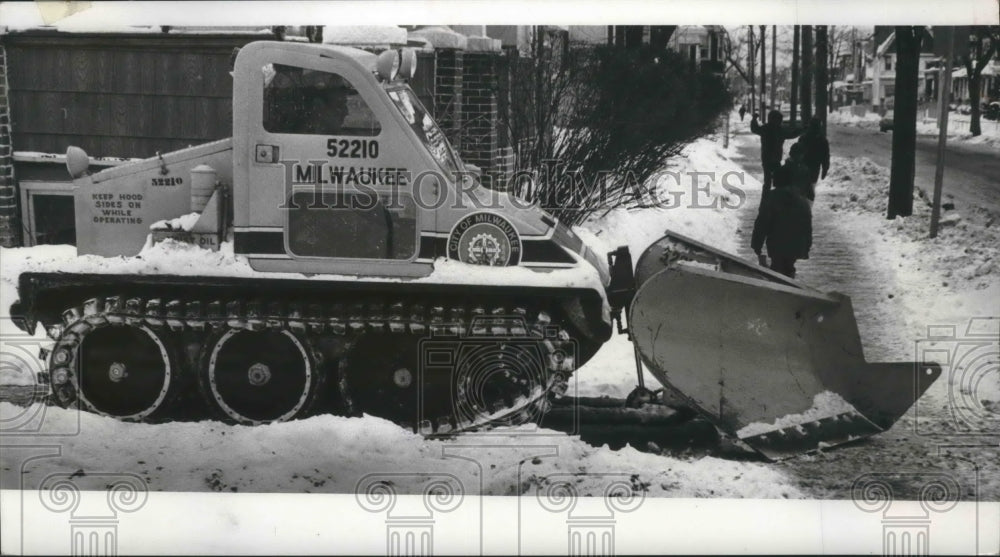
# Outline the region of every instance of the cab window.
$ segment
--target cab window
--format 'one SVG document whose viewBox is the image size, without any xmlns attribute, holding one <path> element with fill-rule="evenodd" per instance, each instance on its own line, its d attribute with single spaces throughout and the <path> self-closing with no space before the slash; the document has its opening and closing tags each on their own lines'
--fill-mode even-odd
<svg viewBox="0 0 1000 557">
<path fill-rule="evenodd" d="M 268 64 L 263 67 L 264 98 L 263 117 L 264 130 L 273 133 L 324 135 L 373 136 L 380 134 L 381 127 L 374 114 L 356 90 L 347 79 L 336 73 L 278 64 Z"/>
</svg>

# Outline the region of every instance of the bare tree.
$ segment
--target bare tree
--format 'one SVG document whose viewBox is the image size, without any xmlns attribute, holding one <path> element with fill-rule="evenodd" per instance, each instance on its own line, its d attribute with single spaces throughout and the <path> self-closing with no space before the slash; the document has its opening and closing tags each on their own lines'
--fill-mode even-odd
<svg viewBox="0 0 1000 557">
<path fill-rule="evenodd" d="M 746 85 L 753 85 L 753 78 L 749 68 L 742 63 L 742 60 L 751 60 L 755 59 L 760 47 L 759 43 L 752 46 L 746 33 L 736 32 L 727 32 L 728 38 L 723 44 L 723 55 L 725 59 L 724 73 L 728 73 L 730 69 L 734 69 Z"/>
<path fill-rule="evenodd" d="M 816 65 L 815 76 L 816 116 L 825 124 L 827 118 L 828 108 L 827 86 L 828 72 L 828 58 L 827 54 L 828 44 L 828 39 L 827 26 L 817 26 L 816 31 L 816 42 L 815 47 Z"/>
<path fill-rule="evenodd" d="M 533 58 L 520 58 L 509 80 L 511 99 L 499 121 L 510 135 L 510 144 L 518 146 L 517 175 L 507 190 L 520 198 L 539 203 L 566 224 L 577 225 L 594 213 L 618 207 L 644 207 L 663 203 L 653 176 L 689 142 L 716 129 L 718 115 L 731 107 L 731 97 L 721 77 L 710 69 L 692 65 L 685 55 L 647 45 L 618 47 L 567 43 L 566 48 L 537 47 L 533 51 Z"/>
<path fill-rule="evenodd" d="M 982 72 L 993 56 L 1000 48 L 1000 27 L 994 26 L 975 26 L 970 29 L 969 44 L 969 50 L 968 55 L 964 57 L 964 64 L 968 78 L 969 93 L 971 106 L 971 114 L 970 131 L 973 136 L 981 136 L 981 80 Z"/>
<path fill-rule="evenodd" d="M 895 97 L 892 142 L 892 154 L 887 219 L 893 219 L 897 216 L 910 216 L 912 211 L 915 165 L 916 129 L 919 72 L 919 62 L 922 38 L 925 33 L 924 26 L 896 26 L 895 31 L 895 45 L 897 55 Z"/>
<path fill-rule="evenodd" d="M 812 105 L 813 55 L 812 26 L 805 25 L 801 29 L 801 46 L 800 69 L 800 93 L 801 113 L 802 121 L 807 122 L 812 116 Z"/>
<path fill-rule="evenodd" d="M 847 46 L 851 44 L 852 34 L 855 30 L 855 27 L 839 26 L 829 26 L 827 34 L 828 56 L 828 101 L 831 113 L 833 108 L 834 88 L 834 81 L 845 79 L 846 69 L 841 66 L 840 62 L 842 54 L 848 54 Z"/>
<path fill-rule="evenodd" d="M 800 26 L 794 26 L 793 33 L 793 56 L 792 60 L 790 94 L 790 120 L 793 125 L 796 123 L 798 104 L 799 73 L 800 57 Z"/>
<path fill-rule="evenodd" d="M 760 110 L 762 114 L 766 113 L 767 102 L 766 98 L 767 80 L 766 50 L 767 50 L 766 40 L 767 34 L 765 25 L 760 25 L 760 47 L 761 54 L 760 65 Z"/>
</svg>

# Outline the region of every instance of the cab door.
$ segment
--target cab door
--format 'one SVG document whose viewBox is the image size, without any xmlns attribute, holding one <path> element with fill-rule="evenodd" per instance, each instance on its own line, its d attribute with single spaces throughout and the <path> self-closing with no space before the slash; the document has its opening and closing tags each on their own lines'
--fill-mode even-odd
<svg viewBox="0 0 1000 557">
<path fill-rule="evenodd" d="M 249 224 L 242 232 L 259 241 L 254 245 L 237 242 L 237 252 L 246 253 L 256 270 L 393 275 L 422 275 L 429 271 L 416 268 L 421 226 L 427 217 L 415 203 L 409 182 L 413 163 L 407 149 L 390 133 L 394 124 L 376 82 L 348 60 L 341 61 L 324 57 L 288 57 L 277 51 L 270 61 L 261 65 L 258 118 L 251 118 Z"/>
</svg>

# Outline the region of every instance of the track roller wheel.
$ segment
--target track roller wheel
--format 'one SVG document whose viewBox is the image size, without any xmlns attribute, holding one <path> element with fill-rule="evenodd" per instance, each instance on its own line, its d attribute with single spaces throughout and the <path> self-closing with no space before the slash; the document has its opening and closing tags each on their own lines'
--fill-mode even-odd
<svg viewBox="0 0 1000 557">
<path fill-rule="evenodd" d="M 406 335 L 388 337 L 380 335 L 362 335 L 346 356 L 345 376 L 343 397 L 350 399 L 355 415 L 367 414 L 390 420 L 398 424 L 405 424 L 410 429 L 423 419 L 419 406 L 421 388 L 427 393 L 427 384 L 421 385 L 417 339 Z"/>
<path fill-rule="evenodd" d="M 204 346 L 199 378 L 201 389 L 209 404 L 222 419 L 242 424 L 253 425 L 291 420 L 304 416 L 311 408 L 317 398 L 322 379 L 316 357 L 306 341 L 287 330 L 273 330 L 257 331 L 230 329 L 216 336 Z"/>
<path fill-rule="evenodd" d="M 84 410 L 126 421 L 149 421 L 161 416 L 170 405 L 179 389 L 177 360 L 167 340 L 151 328 L 141 325 L 112 325 L 103 319 L 78 320 L 63 331 L 52 350 L 50 358 L 51 379 L 54 399 L 60 406 L 67 407 L 78 403 Z"/>
<path fill-rule="evenodd" d="M 455 395 L 453 399 L 454 412 L 461 428 L 495 419 L 500 414 L 513 411 L 503 422 L 513 425 L 519 425 L 535 421 L 541 417 L 540 410 L 535 403 L 544 397 L 550 383 L 550 374 L 548 369 L 549 353 L 544 343 L 527 339 L 509 341 L 499 340 L 484 343 L 466 342 L 458 349 L 453 382 Z"/>
</svg>

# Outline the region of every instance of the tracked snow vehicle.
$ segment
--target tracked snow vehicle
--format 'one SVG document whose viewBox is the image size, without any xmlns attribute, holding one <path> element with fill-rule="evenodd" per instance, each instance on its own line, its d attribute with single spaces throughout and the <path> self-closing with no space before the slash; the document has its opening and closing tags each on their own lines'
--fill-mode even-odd
<svg viewBox="0 0 1000 557">
<path fill-rule="evenodd" d="M 416 60 L 411 51 L 386 51 L 378 56 L 356 49 L 299 43 L 259 42 L 241 48 L 234 65 L 233 137 L 87 175 L 87 155 L 71 147 L 66 161 L 75 181 L 79 262 L 22 274 L 11 316 L 27 332 L 41 322 L 55 342 L 47 357 L 54 401 L 131 422 L 170 419 L 196 396 L 220 419 L 248 425 L 284 421 L 319 411 L 379 415 L 426 434 L 448 434 L 489 425 L 541 419 L 547 398 L 560 395 L 570 374 L 586 362 L 617 329 L 634 340 L 641 383 L 643 363 L 664 386 L 719 427 L 774 458 L 875 433 L 891 425 L 940 373 L 934 365 L 865 363 L 849 299 L 817 291 L 683 237 L 670 234 L 650 247 L 634 265 L 626 247 L 599 258 L 568 228 L 541 209 L 479 186 L 475 168 L 464 164 L 405 81 Z M 149 261 L 149 243 L 223 255 L 196 266 Z"/>
</svg>

